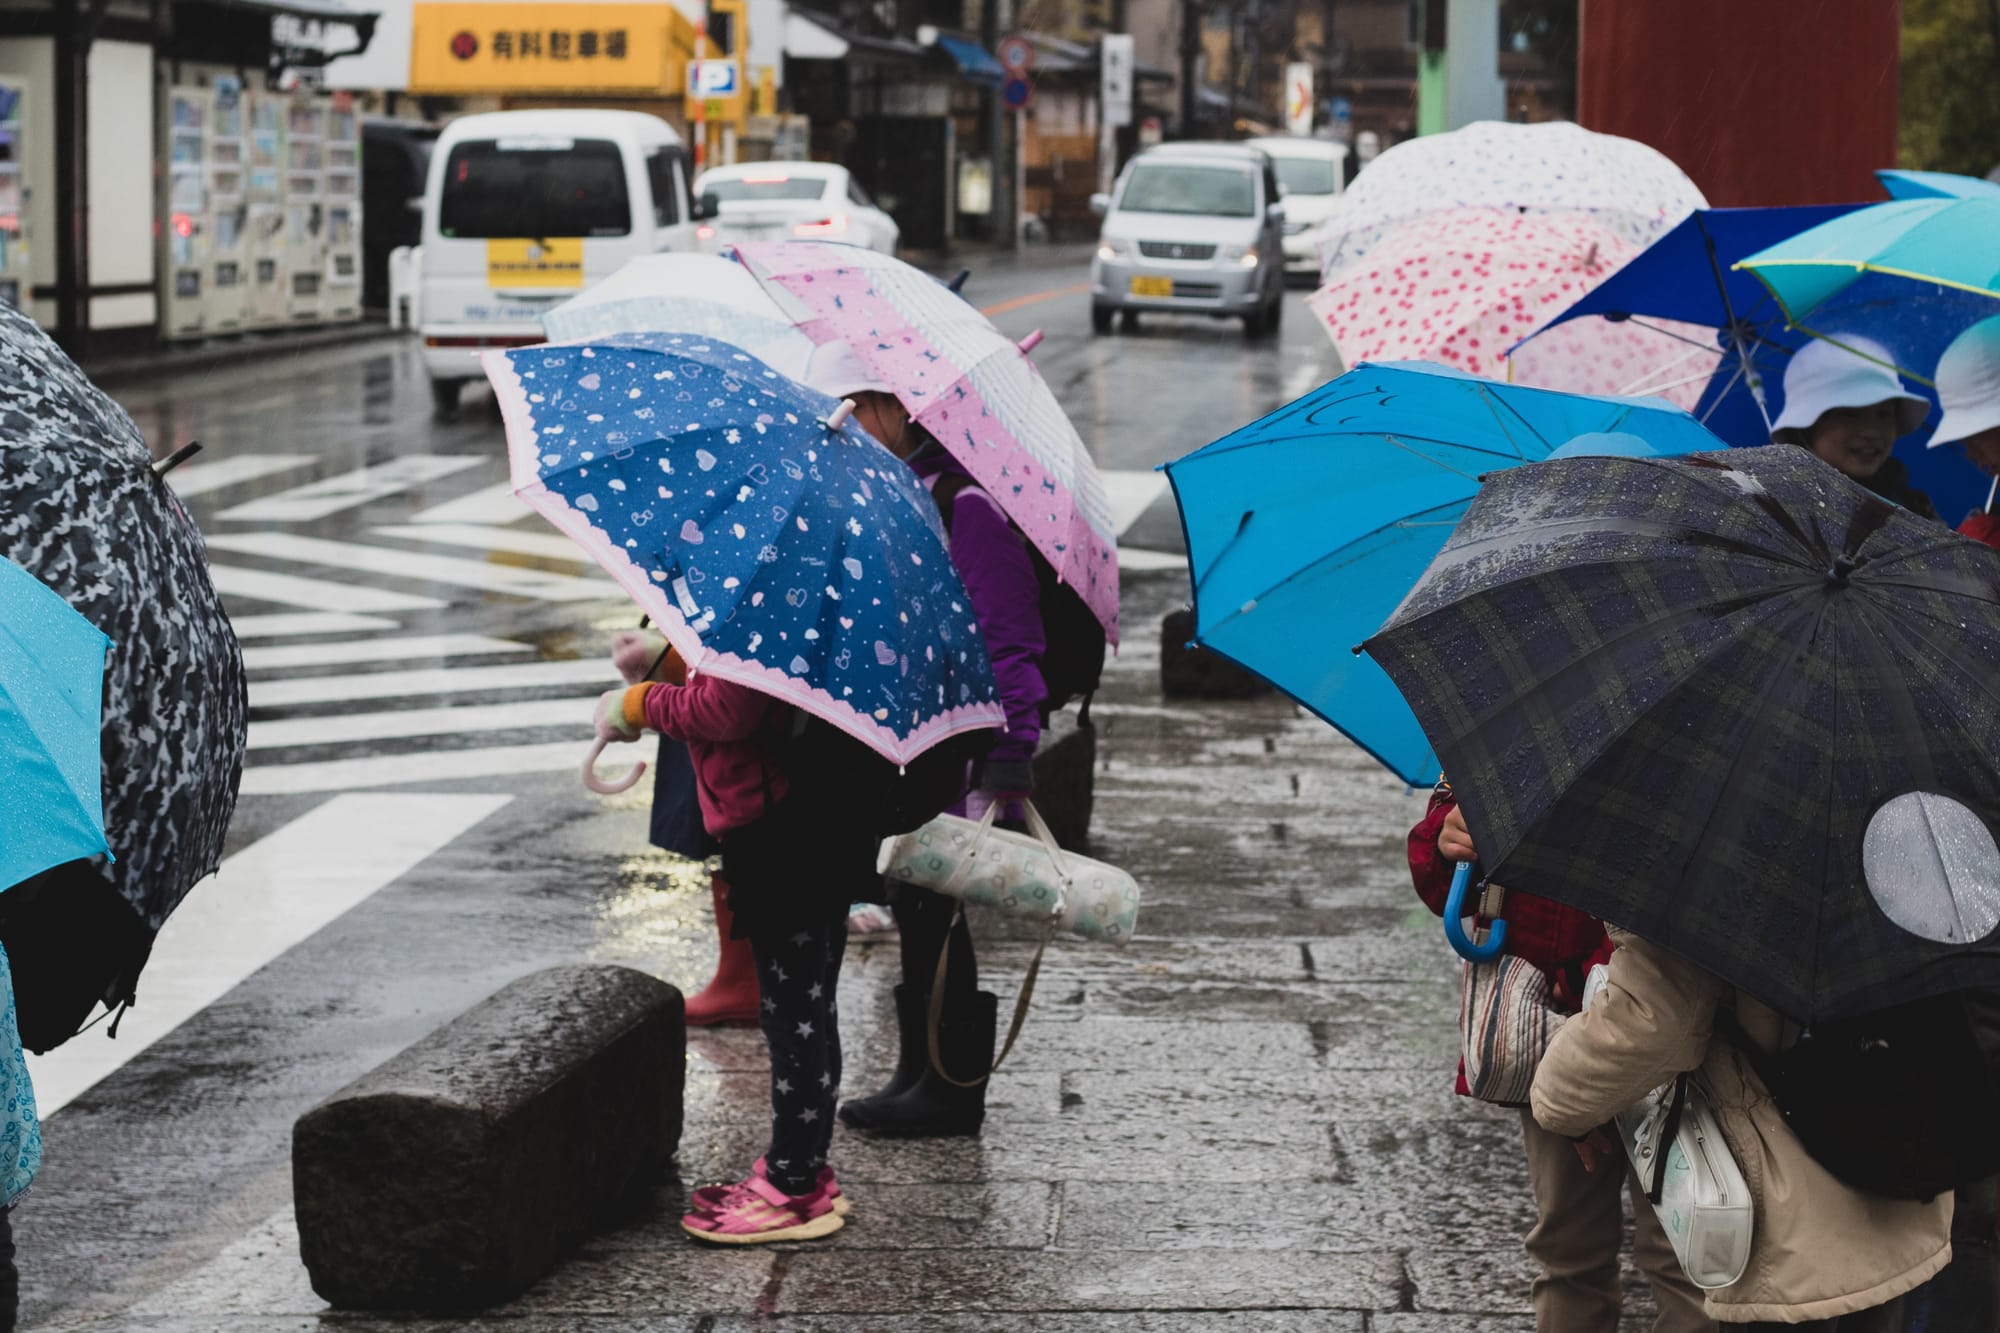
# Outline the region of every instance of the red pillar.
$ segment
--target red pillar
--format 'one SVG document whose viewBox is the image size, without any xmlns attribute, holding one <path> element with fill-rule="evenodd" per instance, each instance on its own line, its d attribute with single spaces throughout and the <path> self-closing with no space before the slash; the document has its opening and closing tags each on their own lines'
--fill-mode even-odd
<svg viewBox="0 0 2000 1333">
<path fill-rule="evenodd" d="M 1642 140 L 1674 159 L 1717 207 L 1876 200 L 1883 196 L 1871 173 L 1896 164 L 1899 79 L 1900 0 L 1581 0 L 1578 70 L 1578 119 L 1586 128 Z"/>
</svg>

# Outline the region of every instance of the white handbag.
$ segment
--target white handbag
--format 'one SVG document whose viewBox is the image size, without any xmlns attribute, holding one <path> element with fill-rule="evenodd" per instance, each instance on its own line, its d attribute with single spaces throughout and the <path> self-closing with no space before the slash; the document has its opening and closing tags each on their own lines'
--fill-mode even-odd
<svg viewBox="0 0 2000 1333">
<path fill-rule="evenodd" d="M 960 1087 L 977 1086 L 1002 1065 L 1014 1046 L 1026 1017 L 1048 941 L 1058 927 L 1123 947 L 1131 939 L 1139 903 L 1139 889 L 1130 875 L 1117 867 L 1062 849 L 1032 802 L 1024 802 L 1028 835 L 994 826 L 1000 803 L 993 803 L 980 821 L 943 813 L 913 832 L 883 840 L 878 856 L 878 870 L 886 877 L 954 897 L 959 904 L 939 957 L 931 993 L 927 1040 L 933 1073 Z M 959 1080 L 945 1069 L 938 1040 L 949 960 L 949 937 L 969 900 L 1043 923 L 1042 939 L 1025 975 L 1005 1041 L 991 1067 L 976 1080 Z"/>
<path fill-rule="evenodd" d="M 1753 1230 L 1753 1207 L 1747 1184 L 1731 1152 L 1697 1075 L 1681 1074 L 1615 1117 L 1619 1136 L 1687 1277 L 1696 1287 L 1707 1290 L 1729 1286 L 1740 1279 L 1748 1262 Z M 1602 964 L 1591 967 L 1581 999 L 1586 1010 L 1607 984 L 1608 972 Z"/>
</svg>

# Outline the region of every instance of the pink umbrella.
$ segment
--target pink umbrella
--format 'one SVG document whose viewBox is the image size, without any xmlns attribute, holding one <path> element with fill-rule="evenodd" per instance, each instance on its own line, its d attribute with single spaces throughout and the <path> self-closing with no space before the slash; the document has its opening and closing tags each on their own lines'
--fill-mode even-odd
<svg viewBox="0 0 2000 1333">
<path fill-rule="evenodd" d="M 1572 321 L 1538 337 L 1509 358 L 1506 349 L 1561 312 L 1638 253 L 1637 247 L 1589 215 L 1524 213 L 1499 209 L 1459 209 L 1430 214 L 1395 227 L 1357 263 L 1340 271 L 1308 301 L 1348 367 L 1365 361 L 1422 360 L 1440 362 L 1481 376 L 1538 387 L 1595 395 L 1657 395 L 1692 410 L 1721 357 L 1711 331 L 1676 325 L 1682 339 L 1661 338 L 1658 331 L 1595 317 Z"/>
<path fill-rule="evenodd" d="M 892 257 L 819 241 L 738 245 L 738 258 L 815 343 L 845 341 L 896 394 L 917 421 L 963 465 L 1090 608 L 1114 646 L 1118 641 L 1119 578 L 1115 532 L 1103 484 L 1086 447 L 1028 356 L 1040 334 L 1016 345 L 962 298 L 923 272 Z"/>
</svg>

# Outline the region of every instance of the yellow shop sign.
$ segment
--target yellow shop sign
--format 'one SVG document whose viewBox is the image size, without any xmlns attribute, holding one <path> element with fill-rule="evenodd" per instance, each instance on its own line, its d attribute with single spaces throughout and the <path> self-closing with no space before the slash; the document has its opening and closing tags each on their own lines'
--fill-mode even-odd
<svg viewBox="0 0 2000 1333">
<path fill-rule="evenodd" d="M 679 94 L 684 86 L 686 61 L 693 51 L 693 27 L 672 5 L 615 3 L 444 3 L 419 1 L 412 8 L 409 92 L 428 95 L 549 91 Z"/>
<path fill-rule="evenodd" d="M 579 238 L 557 239 L 488 239 L 487 244 L 487 281 L 491 288 L 580 288 L 583 282 L 583 240 Z"/>
</svg>

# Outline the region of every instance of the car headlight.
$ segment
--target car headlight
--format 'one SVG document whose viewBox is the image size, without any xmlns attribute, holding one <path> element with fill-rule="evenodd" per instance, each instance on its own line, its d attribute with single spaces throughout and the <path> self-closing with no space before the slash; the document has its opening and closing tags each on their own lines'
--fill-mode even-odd
<svg viewBox="0 0 2000 1333">
<path fill-rule="evenodd" d="M 1260 264 L 1260 255 L 1255 245 L 1245 248 L 1238 262 L 1243 269 L 1255 269 Z"/>
<path fill-rule="evenodd" d="M 1112 261 L 1128 257 L 1131 251 L 1131 242 L 1115 238 L 1101 238 L 1097 254 L 1100 260 Z"/>
</svg>

